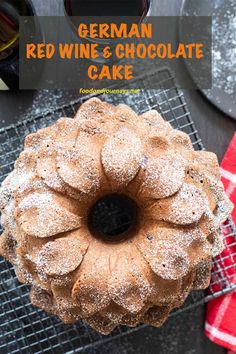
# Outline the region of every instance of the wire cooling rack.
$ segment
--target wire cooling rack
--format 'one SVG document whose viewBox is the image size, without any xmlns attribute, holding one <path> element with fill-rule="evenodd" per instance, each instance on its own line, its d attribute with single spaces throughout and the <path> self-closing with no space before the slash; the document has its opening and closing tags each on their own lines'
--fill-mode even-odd
<svg viewBox="0 0 236 354">
<path fill-rule="evenodd" d="M 132 329 L 120 326 L 110 336 L 103 336 L 87 327 L 82 321 L 74 325 L 65 325 L 53 316 L 49 316 L 42 311 L 31 306 L 28 296 L 28 288 L 17 281 L 13 268 L 9 263 L 1 258 L 0 263 L 1 282 L 0 287 L 0 300 L 2 310 L 0 314 L 0 354 L 19 353 L 26 354 L 57 353 L 61 354 L 82 353 L 98 353 L 95 349 L 99 347 L 99 353 L 104 353 L 103 349 L 109 341 L 127 335 L 137 330 L 145 325 Z M 166 67 L 150 76 L 133 84 L 133 88 L 140 87 L 141 91 L 137 94 L 117 94 L 101 95 L 101 98 L 115 104 L 126 103 L 140 114 L 150 109 L 157 109 L 166 120 L 175 128 L 185 132 L 189 135 L 196 150 L 204 149 L 202 143 L 188 109 L 183 93 L 176 86 L 174 77 Z M 60 117 L 64 116 L 73 117 L 79 106 L 89 97 L 84 97 L 54 110 L 49 107 L 42 114 L 0 130 L 0 183 L 13 168 L 16 159 L 23 147 L 23 142 L 26 135 L 51 124 Z M 200 291 L 191 293 L 182 308 L 173 312 L 171 316 L 176 315 L 181 312 L 203 303 L 213 298 L 236 289 L 235 281 L 236 267 L 232 259 L 235 255 L 230 252 L 230 247 L 226 245 L 231 241 L 231 247 L 236 246 L 236 230 L 230 218 L 221 229 L 224 234 L 226 247 L 225 255 L 216 257 L 213 263 L 212 282 L 207 292 Z M 159 90 L 148 90 L 150 80 L 154 80 L 159 83 Z"/>
</svg>

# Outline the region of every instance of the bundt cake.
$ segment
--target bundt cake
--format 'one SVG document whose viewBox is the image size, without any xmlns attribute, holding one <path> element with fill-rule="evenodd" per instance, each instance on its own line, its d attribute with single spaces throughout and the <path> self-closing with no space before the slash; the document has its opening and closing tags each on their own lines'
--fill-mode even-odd
<svg viewBox="0 0 236 354">
<path fill-rule="evenodd" d="M 0 254 L 14 265 L 16 274 L 20 282 L 31 286 L 30 296 L 32 304 L 59 317 L 64 323 L 73 323 L 82 319 L 94 329 L 106 335 L 119 325 L 135 326 L 141 322 L 160 327 L 166 319 L 171 310 L 182 305 L 191 290 L 206 288 L 209 284 L 212 257 L 220 253 L 223 247 L 220 226 L 227 219 L 232 207 L 223 190 L 216 156 L 212 152 L 194 151 L 190 139 L 186 134 L 174 129 L 153 110 L 139 116 L 125 104 L 114 106 L 93 98 L 83 104 L 74 118 L 61 118 L 52 126 L 41 130 L 26 137 L 24 150 L 15 164 L 15 169 L 3 182 L 0 193 L 1 223 L 4 229 L 0 242 Z"/>
</svg>

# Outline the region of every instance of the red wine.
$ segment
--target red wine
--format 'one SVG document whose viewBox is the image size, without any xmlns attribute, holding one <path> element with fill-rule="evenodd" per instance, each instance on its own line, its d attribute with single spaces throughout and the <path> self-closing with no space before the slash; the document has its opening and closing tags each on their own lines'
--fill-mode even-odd
<svg viewBox="0 0 236 354">
<path fill-rule="evenodd" d="M 7 87 L 11 89 L 18 89 L 19 85 L 19 22 L 20 16 L 30 16 L 34 15 L 34 10 L 32 4 L 30 0 L 0 0 L 0 81 L 4 83 L 4 87 Z"/>
<path fill-rule="evenodd" d="M 150 3 L 150 0 L 64 0 L 65 7 L 66 11 L 69 16 L 132 16 L 145 17 L 148 11 Z"/>
<path fill-rule="evenodd" d="M 15 8 L 11 2 L 4 1 L 0 1 L 0 60 L 3 60 L 7 58 L 12 55 L 18 46 L 19 33 L 19 29 L 18 14 Z"/>
</svg>

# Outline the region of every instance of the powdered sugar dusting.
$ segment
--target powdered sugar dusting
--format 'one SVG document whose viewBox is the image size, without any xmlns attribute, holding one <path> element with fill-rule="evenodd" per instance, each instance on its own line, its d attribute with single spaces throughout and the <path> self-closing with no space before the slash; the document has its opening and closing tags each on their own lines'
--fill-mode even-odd
<svg viewBox="0 0 236 354">
<path fill-rule="evenodd" d="M 106 174 L 112 182 L 114 182 L 115 186 L 126 186 L 135 176 L 137 174 L 141 164 L 142 156 L 142 145 L 139 137 L 133 132 L 126 128 L 121 129 L 105 143 L 102 152 L 102 163 Z"/>
<path fill-rule="evenodd" d="M 82 193 L 86 194 L 93 193 L 100 187 L 101 177 L 99 156 L 93 157 L 93 154 L 96 154 L 97 150 L 93 149 L 92 141 L 86 141 L 84 145 L 82 140 L 81 144 L 79 144 L 73 149 L 64 149 L 58 152 L 57 161 L 58 173 L 61 178 L 69 185 Z"/>
<path fill-rule="evenodd" d="M 235 0 L 227 0 L 226 4 L 221 5 L 223 6 L 217 6 L 213 15 L 213 82 L 213 86 L 224 90 L 227 94 L 232 95 L 236 93 L 236 21 L 235 4 Z"/>
<path fill-rule="evenodd" d="M 60 238 L 53 242 L 49 242 L 43 247 L 38 256 L 36 262 L 37 267 L 39 271 L 44 272 L 49 275 L 64 275 L 71 272 L 77 268 L 80 264 L 87 248 L 83 241 L 82 243 L 79 238 Z"/>
<path fill-rule="evenodd" d="M 178 156 L 174 156 L 174 153 L 170 154 L 166 153 L 161 156 L 157 156 L 149 158 L 147 163 L 146 172 L 143 183 L 141 186 L 141 193 L 146 195 L 150 197 L 159 198 L 165 198 L 171 196 L 179 190 L 183 183 L 185 175 L 185 171 L 186 161 L 182 158 Z"/>
<path fill-rule="evenodd" d="M 33 236 L 38 237 L 48 237 L 64 232 L 76 229 L 80 226 L 80 217 L 73 214 L 61 206 L 57 204 L 53 196 L 50 192 L 42 192 L 44 193 L 35 192 L 25 197 L 19 204 L 18 208 L 21 213 L 20 218 L 20 223 L 23 230 Z M 30 210 L 33 212 L 32 218 L 30 218 L 30 213 L 24 213 Z"/>
<path fill-rule="evenodd" d="M 164 217 L 165 220 L 179 224 L 185 225 L 186 224 L 191 224 L 199 220 L 205 210 L 206 206 L 208 202 L 207 201 L 202 194 L 200 190 L 190 185 L 184 184 L 180 190 L 178 194 L 174 199 L 169 211 L 169 215 L 166 217 Z"/>
<path fill-rule="evenodd" d="M 46 206 L 52 204 L 54 202 L 52 194 L 49 192 L 47 192 L 41 193 L 36 192 L 32 194 L 23 199 L 19 204 L 19 210 L 20 208 L 23 212 L 24 211 L 31 208 L 41 208 L 42 206 Z"/>
<path fill-rule="evenodd" d="M 149 270 L 146 270 L 146 265 L 135 248 L 133 250 L 127 247 L 128 248 L 122 250 L 122 253 L 117 255 L 115 265 L 110 278 L 109 285 L 109 291 L 111 295 L 112 300 L 123 308 L 127 310 L 132 314 L 136 314 L 143 310 L 145 304 L 151 292 L 151 286 L 148 277 Z"/>
<path fill-rule="evenodd" d="M 189 270 L 189 260 L 187 252 L 181 248 L 181 241 L 179 238 L 179 246 L 176 241 L 166 240 L 151 241 L 149 246 L 143 250 L 145 256 L 154 272 L 164 279 L 168 279 L 175 280 L 180 278 L 187 274 Z"/>
</svg>

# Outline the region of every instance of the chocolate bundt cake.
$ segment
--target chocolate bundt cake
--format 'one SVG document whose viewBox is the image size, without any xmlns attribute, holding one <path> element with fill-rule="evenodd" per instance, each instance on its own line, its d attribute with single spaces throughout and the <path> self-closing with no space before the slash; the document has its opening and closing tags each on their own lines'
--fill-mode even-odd
<svg viewBox="0 0 236 354">
<path fill-rule="evenodd" d="M 94 97 L 82 105 L 74 119 L 61 118 L 53 125 L 28 136 L 25 141 L 25 148 L 16 162 L 14 171 L 3 182 L 0 192 L 1 221 L 4 231 L 0 239 L 0 253 L 13 264 L 19 281 L 31 286 L 30 298 L 34 305 L 52 314 L 56 314 L 64 323 L 71 323 L 83 319 L 94 329 L 105 334 L 110 333 L 118 325 L 136 326 L 139 322 L 159 326 L 166 320 L 171 310 L 182 305 L 191 290 L 206 288 L 209 284 L 212 257 L 220 253 L 222 246 L 220 227 L 229 215 L 232 207 L 223 190 L 216 156 L 212 153 L 194 150 L 189 138 L 185 133 L 175 130 L 153 110 L 139 116 L 126 105 L 113 106 Z"/>
</svg>

